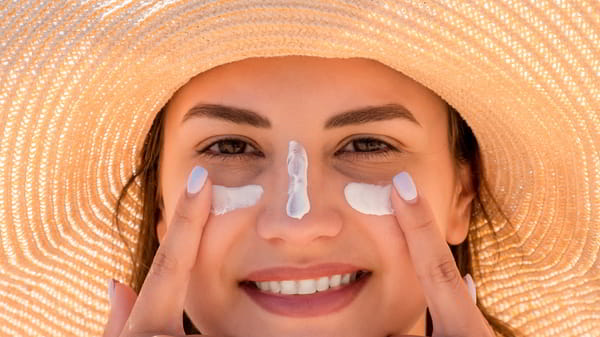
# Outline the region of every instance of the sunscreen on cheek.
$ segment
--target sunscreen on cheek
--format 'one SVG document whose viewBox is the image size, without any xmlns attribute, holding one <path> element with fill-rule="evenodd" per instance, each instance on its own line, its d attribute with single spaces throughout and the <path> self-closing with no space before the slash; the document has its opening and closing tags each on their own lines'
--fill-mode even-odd
<svg viewBox="0 0 600 337">
<path fill-rule="evenodd" d="M 310 211 L 310 204 L 307 191 L 307 168 L 308 164 L 306 151 L 301 144 L 295 141 L 290 141 L 289 145 L 287 161 L 289 179 L 288 192 L 288 199 L 286 207 L 287 215 L 293 218 L 300 219 Z"/>
<path fill-rule="evenodd" d="M 391 203 L 390 196 L 392 185 L 383 185 L 385 186 L 353 182 L 348 184 L 344 189 L 345 199 L 352 208 L 361 213 L 369 215 L 388 215 L 394 213 Z"/>
<path fill-rule="evenodd" d="M 263 194 L 263 188 L 259 185 L 248 185 L 237 187 L 228 187 L 217 185 L 213 185 L 212 190 L 212 199 L 211 212 L 217 215 L 221 215 L 237 209 L 250 207 L 256 204 Z"/>
</svg>

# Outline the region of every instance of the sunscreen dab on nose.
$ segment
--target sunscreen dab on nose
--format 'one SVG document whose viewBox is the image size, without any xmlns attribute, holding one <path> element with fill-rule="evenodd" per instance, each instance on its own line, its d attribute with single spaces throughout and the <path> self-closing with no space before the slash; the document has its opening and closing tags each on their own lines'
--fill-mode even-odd
<svg viewBox="0 0 600 337">
<path fill-rule="evenodd" d="M 307 191 L 307 168 L 308 164 L 306 151 L 301 144 L 295 141 L 289 141 L 289 147 L 287 161 L 289 179 L 288 192 L 288 199 L 286 207 L 287 215 L 293 218 L 300 219 L 310 211 L 310 204 Z"/>
<path fill-rule="evenodd" d="M 212 199 L 211 212 L 217 215 L 221 215 L 237 209 L 250 207 L 256 204 L 263 194 L 263 188 L 259 185 L 248 185 L 237 187 L 229 187 L 217 185 L 213 185 L 212 190 Z"/>
<path fill-rule="evenodd" d="M 391 203 L 390 195 L 392 186 L 390 185 L 376 185 L 361 183 L 357 183 L 353 182 L 348 184 L 344 189 L 345 199 L 352 208 L 361 213 L 369 215 L 388 215 L 394 213 Z"/>
</svg>

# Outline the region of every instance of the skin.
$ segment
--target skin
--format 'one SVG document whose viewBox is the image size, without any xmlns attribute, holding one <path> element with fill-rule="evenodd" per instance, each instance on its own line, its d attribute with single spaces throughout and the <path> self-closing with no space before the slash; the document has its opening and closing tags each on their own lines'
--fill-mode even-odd
<svg viewBox="0 0 600 337">
<path fill-rule="evenodd" d="M 299 56 L 247 59 L 214 68 L 193 78 L 174 95 L 167 109 L 165 139 L 160 168 L 160 188 L 164 202 L 164 210 L 157 231 L 161 245 L 145 283 L 134 306 L 122 336 L 141 331 L 182 334 L 180 319 L 183 308 L 203 333 L 216 336 L 351 336 L 424 335 L 426 306 L 431 309 L 436 334 L 470 331 L 479 336 L 491 335 L 489 327 L 469 297 L 446 243 L 458 244 L 466 238 L 473 193 L 467 167 L 455 167 L 448 145 L 446 107 L 442 99 L 424 86 L 379 62 L 365 59 L 329 59 Z M 292 318 L 269 313 L 252 302 L 236 283 L 253 270 L 277 266 L 306 266 L 327 262 L 351 263 L 373 271 L 371 278 L 353 302 L 342 310 L 328 315 L 306 318 Z M 396 215 L 384 216 L 363 215 L 350 208 L 343 197 L 343 187 L 350 182 L 390 184 L 394 175 L 402 171 L 409 172 L 418 188 L 418 199 L 404 203 L 395 192 L 391 198 Z M 289 140 L 299 141 L 308 152 L 308 189 L 312 210 L 300 220 L 292 219 L 285 212 L 288 180 L 286 161 Z M 420 125 L 399 118 L 324 130 L 324 122 L 341 111 L 389 103 L 401 104 L 411 111 Z M 264 195 L 257 205 L 218 216 L 208 214 L 211 184 L 231 186 L 258 184 L 264 187 Z M 183 115 L 198 103 L 220 104 L 254 110 L 270 121 L 271 129 L 265 129 L 212 118 L 191 119 L 182 124 Z M 254 146 L 246 151 L 258 151 L 264 156 L 223 160 L 200 155 L 197 151 L 204 150 L 224 135 L 234 135 Z M 383 141 L 399 150 L 368 157 L 340 154 L 352 137 L 365 134 Z M 207 168 L 209 180 L 195 200 L 182 192 L 192 169 L 197 165 Z"/>
</svg>

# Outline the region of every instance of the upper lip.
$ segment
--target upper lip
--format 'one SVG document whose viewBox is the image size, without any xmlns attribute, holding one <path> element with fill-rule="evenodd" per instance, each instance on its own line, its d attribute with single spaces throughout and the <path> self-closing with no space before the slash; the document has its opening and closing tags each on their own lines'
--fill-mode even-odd
<svg viewBox="0 0 600 337">
<path fill-rule="evenodd" d="M 367 271 L 367 269 L 350 264 L 340 263 L 324 263 L 305 267 L 281 266 L 268 268 L 252 271 L 245 277 L 244 281 L 253 281 L 257 282 L 268 281 L 298 280 L 307 279 L 312 279 L 339 274 L 345 274 L 360 271 Z"/>
</svg>

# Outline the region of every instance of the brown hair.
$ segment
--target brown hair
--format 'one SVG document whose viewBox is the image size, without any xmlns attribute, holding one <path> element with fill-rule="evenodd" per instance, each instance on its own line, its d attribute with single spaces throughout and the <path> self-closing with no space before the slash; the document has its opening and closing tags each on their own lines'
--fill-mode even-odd
<svg viewBox="0 0 600 337">
<path fill-rule="evenodd" d="M 133 271 L 129 284 L 138 294 L 150 267 L 159 244 L 156 234 L 156 228 L 160 215 L 160 211 L 163 206 L 159 188 L 159 160 L 164 138 L 164 128 L 167 103 L 157 114 L 143 144 L 135 173 L 130 176 L 120 193 L 116 205 L 115 222 L 121 236 L 118 217 L 122 200 L 127 195 L 127 191 L 139 177 L 141 185 L 140 193 L 143 201 L 142 216 L 135 254 L 129 249 L 133 264 Z M 473 184 L 476 190 L 476 195 L 473 202 L 479 204 L 479 208 L 487 222 L 491 227 L 491 222 L 480 198 L 483 190 L 490 191 L 483 175 L 482 159 L 477 141 L 471 129 L 457 111 L 448 104 L 448 119 L 449 127 L 448 138 L 451 151 L 455 160 L 455 165 L 470 165 Z M 469 235 L 460 245 L 449 245 L 461 275 L 473 274 L 472 269 L 472 258 L 477 258 L 478 251 L 473 250 L 473 257 L 469 251 Z M 515 337 L 517 332 L 506 323 L 491 315 L 478 299 L 477 306 L 495 331 L 506 337 Z M 186 334 L 200 333 L 195 327 L 184 312 L 183 321 Z M 426 316 L 427 322 L 426 335 L 431 335 L 433 330 L 431 317 L 428 310 Z M 123 239 L 127 246 L 127 241 Z"/>
</svg>

